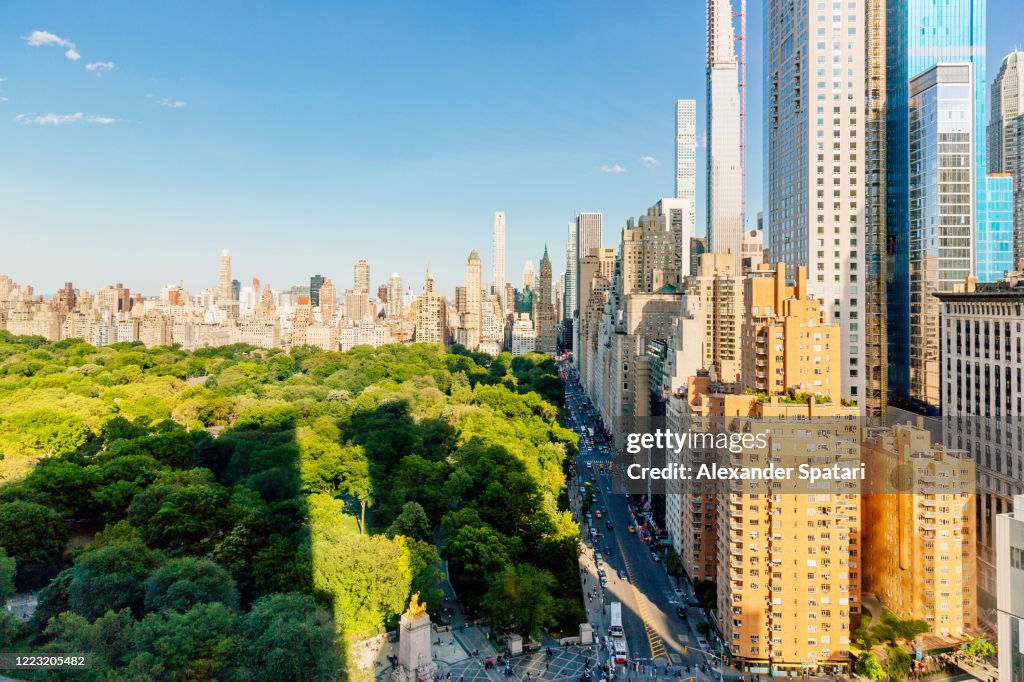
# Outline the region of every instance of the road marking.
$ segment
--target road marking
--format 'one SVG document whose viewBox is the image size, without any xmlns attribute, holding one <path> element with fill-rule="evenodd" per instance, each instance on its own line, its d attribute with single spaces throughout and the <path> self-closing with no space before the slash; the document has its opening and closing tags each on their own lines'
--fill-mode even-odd
<svg viewBox="0 0 1024 682">
<path fill-rule="evenodd" d="M 661 656 L 665 656 L 667 652 L 662 638 L 653 627 L 650 622 L 645 602 L 641 598 L 642 595 L 635 585 L 635 578 L 627 555 L 623 553 L 623 559 L 630 582 L 630 587 L 633 593 L 637 606 L 638 611 L 645 629 L 645 633 L 647 637 L 651 653 L 651 658 L 655 659 Z M 619 551 L 622 552 L 621 541 L 616 533 L 616 544 L 619 545 Z"/>
</svg>

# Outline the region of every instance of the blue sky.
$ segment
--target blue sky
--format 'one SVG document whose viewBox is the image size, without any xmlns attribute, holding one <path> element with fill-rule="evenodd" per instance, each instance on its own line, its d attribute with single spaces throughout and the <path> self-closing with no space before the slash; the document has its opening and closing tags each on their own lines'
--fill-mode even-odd
<svg viewBox="0 0 1024 682">
<path fill-rule="evenodd" d="M 350 288 L 354 261 L 367 257 L 375 285 L 396 270 L 419 290 L 427 263 L 446 292 L 462 280 L 465 256 L 475 247 L 481 253 L 489 280 L 492 211 L 505 210 L 508 218 L 507 276 L 518 285 L 525 259 L 538 260 L 547 242 L 558 274 L 563 268 L 566 225 L 576 211 L 603 211 L 606 244 L 614 244 L 624 220 L 673 192 L 674 103 L 677 98 L 698 99 L 698 131 L 704 128 L 704 14 L 701 0 L 614 2 L 535 1 L 323 3 L 297 0 L 292 2 L 8 2 L 0 10 L 0 133 L 0 270 L 48 295 L 67 279 L 90 291 L 116 280 L 149 294 L 181 278 L 192 291 L 214 283 L 220 249 L 232 250 L 235 276 L 246 283 L 253 275 L 282 289 L 319 272 Z M 761 206 L 761 2 L 750 1 L 749 34 L 748 206 L 751 218 Z M 989 80 L 1003 54 L 1015 45 L 1024 10 L 1009 0 L 989 0 Z M 698 152 L 698 198 L 702 195 L 703 149 Z M 651 168 L 640 160 L 649 155 L 661 163 Z M 625 172 L 602 172 L 618 164 Z"/>
</svg>

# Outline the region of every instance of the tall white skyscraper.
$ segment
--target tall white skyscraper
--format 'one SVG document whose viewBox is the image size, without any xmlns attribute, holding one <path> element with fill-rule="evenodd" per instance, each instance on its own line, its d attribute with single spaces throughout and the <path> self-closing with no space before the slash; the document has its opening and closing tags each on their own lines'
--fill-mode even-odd
<svg viewBox="0 0 1024 682">
<path fill-rule="evenodd" d="M 676 123 L 675 198 L 688 200 L 691 208 L 688 217 L 688 233 L 693 236 L 695 225 L 695 195 L 696 191 L 695 176 L 696 146 L 696 101 L 689 99 L 677 100 L 676 107 Z"/>
<path fill-rule="evenodd" d="M 571 221 L 568 225 L 566 257 L 565 286 L 563 300 L 562 318 L 571 322 L 576 306 L 576 284 L 578 269 L 576 224 Z"/>
<path fill-rule="evenodd" d="M 707 198 L 708 251 L 716 253 L 732 252 L 739 272 L 743 219 L 743 193 L 742 124 L 739 82 L 739 65 L 735 51 L 733 24 L 733 8 L 730 0 L 707 0 L 707 119 L 708 123 L 707 174 Z"/>
<path fill-rule="evenodd" d="M 866 0 L 847 0 L 841 13 L 833 13 L 831 3 L 807 3 L 795 9 L 789 0 L 768 0 L 765 15 L 766 166 L 768 173 L 766 192 L 771 262 L 786 262 L 793 278 L 799 265 L 807 267 L 807 291 L 821 300 L 829 322 L 841 325 L 842 393 L 865 407 L 865 287 L 866 273 L 864 253 L 865 177 L 865 8 Z"/>
<path fill-rule="evenodd" d="M 579 330 L 578 320 L 581 297 L 581 291 L 584 284 L 579 281 L 580 263 L 583 258 L 587 257 L 592 249 L 600 248 L 602 235 L 603 221 L 603 214 L 595 212 L 577 214 L 575 225 L 575 244 L 576 248 L 575 261 L 575 270 L 573 300 L 573 314 L 575 318 L 573 325 L 573 348 L 578 348 Z"/>
<path fill-rule="evenodd" d="M 505 229 L 506 223 L 504 211 L 496 211 L 494 215 L 493 230 L 493 273 L 492 292 L 498 297 L 500 305 L 503 298 L 506 279 L 505 272 L 505 256 L 506 234 Z"/>
<path fill-rule="evenodd" d="M 404 310 L 403 281 L 396 271 L 387 281 L 387 299 L 385 307 L 386 314 L 389 319 L 396 319 L 404 316 Z"/>
<path fill-rule="evenodd" d="M 225 300 L 230 300 L 233 298 L 232 291 L 231 262 L 231 256 L 229 251 L 225 248 L 220 255 L 219 272 L 219 292 L 221 297 Z"/>
</svg>

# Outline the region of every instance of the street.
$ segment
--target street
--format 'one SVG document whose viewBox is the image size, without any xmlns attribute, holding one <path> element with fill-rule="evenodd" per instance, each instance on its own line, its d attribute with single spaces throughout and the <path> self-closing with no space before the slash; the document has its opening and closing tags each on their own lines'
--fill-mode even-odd
<svg viewBox="0 0 1024 682">
<path fill-rule="evenodd" d="M 651 662 L 655 665 L 676 667 L 706 663 L 715 669 L 714 660 L 697 651 L 697 636 L 693 628 L 705 618 L 699 608 L 686 607 L 688 618 L 685 622 L 676 613 L 677 605 L 689 603 L 691 596 L 684 592 L 678 593 L 662 565 L 654 560 L 649 544 L 641 539 L 638 521 L 633 517 L 627 495 L 612 493 L 611 445 L 597 427 L 594 411 L 577 382 L 574 367 L 564 362 L 562 368 L 566 385 L 566 408 L 569 413 L 569 423 L 581 436 L 580 451 L 575 463 L 576 480 L 569 482 L 570 495 L 587 551 L 581 563 L 585 568 L 584 592 L 596 588 L 605 617 L 597 622 L 599 636 L 607 633 L 607 605 L 617 600 L 623 605 L 623 626 L 629 646 L 631 662 Z M 595 541 L 591 540 L 587 519 L 580 513 L 583 495 L 579 489 L 589 481 L 596 494 L 595 510 L 602 510 L 602 517 L 592 519 L 599 533 Z M 595 549 L 602 553 L 607 577 L 607 588 L 599 588 L 592 555 Z M 726 677 L 739 676 L 739 672 L 726 669 Z M 606 525 L 610 519 L 613 527 L 610 531 Z M 590 429 L 595 432 L 591 446 Z M 624 572 L 626 580 L 619 578 L 620 571 Z M 629 533 L 630 525 L 637 532 Z"/>
</svg>

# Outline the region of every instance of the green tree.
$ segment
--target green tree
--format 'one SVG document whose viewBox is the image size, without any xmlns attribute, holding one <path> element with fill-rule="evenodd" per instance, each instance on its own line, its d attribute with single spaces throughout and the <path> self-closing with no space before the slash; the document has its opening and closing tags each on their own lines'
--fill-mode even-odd
<svg viewBox="0 0 1024 682">
<path fill-rule="evenodd" d="M 995 645 L 983 637 L 977 637 L 963 645 L 962 649 L 965 654 L 973 658 L 983 658 L 993 655 L 996 651 Z"/>
<path fill-rule="evenodd" d="M 13 557 L 9 557 L 5 549 L 0 546 L 0 603 L 1 605 L 16 594 L 14 579 L 16 574 L 16 561 Z"/>
<path fill-rule="evenodd" d="M 461 527 L 444 547 L 444 555 L 448 560 L 453 575 L 465 593 L 467 601 L 474 605 L 487 590 L 489 578 L 500 573 L 512 563 L 508 550 L 511 541 L 487 525 Z"/>
<path fill-rule="evenodd" d="M 63 521 L 57 512 L 43 505 L 30 502 L 17 501 L 0 504 L 0 547 L 4 547 L 8 554 L 17 560 L 19 572 L 23 572 L 29 569 L 43 569 L 60 564 L 68 538 L 68 533 Z"/>
<path fill-rule="evenodd" d="M 310 596 L 295 593 L 269 595 L 258 599 L 241 621 L 241 629 L 244 636 L 243 654 L 250 674 L 255 682 L 286 680 L 316 680 L 331 679 L 337 674 L 339 665 L 334 638 L 334 625 L 328 613 L 319 607 Z"/>
<path fill-rule="evenodd" d="M 199 604 L 187 612 L 166 611 L 148 615 L 131 628 L 129 635 L 133 654 L 126 670 L 126 676 L 133 679 L 190 680 L 209 680 L 226 678 L 239 666 L 238 616 L 226 606 L 220 603 Z"/>
<path fill-rule="evenodd" d="M 211 560 L 188 557 L 173 560 L 156 570 L 146 582 L 145 607 L 147 613 L 167 609 L 184 612 L 201 603 L 220 602 L 231 608 L 238 608 L 238 593 L 233 581 L 227 571 Z"/>
<path fill-rule="evenodd" d="M 402 511 L 394 520 L 388 530 L 388 535 L 393 536 L 400 535 L 426 542 L 430 542 L 432 536 L 430 523 L 426 513 L 421 505 L 416 502 L 407 502 L 402 506 Z"/>
<path fill-rule="evenodd" d="M 890 678 L 896 682 L 900 682 L 908 676 L 910 670 L 911 658 L 909 654 L 902 648 L 894 645 L 889 645 L 886 650 L 888 659 L 884 667 L 885 672 Z"/>
<path fill-rule="evenodd" d="M 131 609 L 137 615 L 142 613 L 146 589 L 145 582 L 152 570 L 158 566 L 163 559 L 162 555 L 137 541 L 118 541 L 111 544 L 88 550 L 78 556 L 73 567 L 68 570 L 70 577 L 67 594 L 68 609 L 91 619 L 97 618 L 109 610 Z"/>
<path fill-rule="evenodd" d="M 552 593 L 556 586 L 556 581 L 550 573 L 536 568 L 528 564 L 521 564 L 517 566 L 509 566 L 492 578 L 490 588 L 483 599 L 482 606 L 496 627 L 503 630 L 516 632 L 526 638 L 536 638 L 541 628 L 551 627 L 556 621 L 556 601 Z"/>
<path fill-rule="evenodd" d="M 222 486 L 197 484 L 185 486 L 169 494 L 162 502 L 156 512 L 142 528 L 144 538 L 151 546 L 192 554 L 203 554 L 213 547 L 230 523 L 227 492 Z"/>
<path fill-rule="evenodd" d="M 861 675 L 874 682 L 882 680 L 886 674 L 875 653 L 869 651 L 861 654 L 857 660 L 856 667 L 856 672 Z"/>
</svg>

